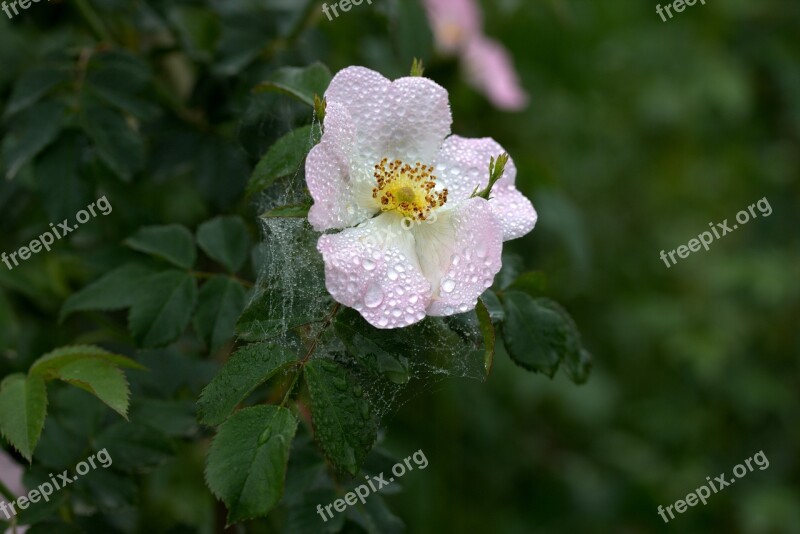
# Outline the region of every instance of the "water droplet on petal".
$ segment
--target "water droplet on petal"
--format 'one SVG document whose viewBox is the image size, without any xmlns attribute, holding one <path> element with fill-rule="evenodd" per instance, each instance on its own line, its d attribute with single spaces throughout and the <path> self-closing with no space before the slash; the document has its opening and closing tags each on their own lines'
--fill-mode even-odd
<svg viewBox="0 0 800 534">
<path fill-rule="evenodd" d="M 380 287 L 377 283 L 372 283 L 368 288 L 364 296 L 364 304 L 369 308 L 375 308 L 379 306 L 383 301 L 384 297 L 384 293 Z"/>
<path fill-rule="evenodd" d="M 374 270 L 376 266 L 374 262 L 366 258 L 363 262 L 363 268 L 368 271 L 370 271 Z"/>
<path fill-rule="evenodd" d="M 441 287 L 442 291 L 446 293 L 450 293 L 455 289 L 455 285 L 456 285 L 455 281 L 451 279 L 446 279 L 442 281 Z"/>
</svg>

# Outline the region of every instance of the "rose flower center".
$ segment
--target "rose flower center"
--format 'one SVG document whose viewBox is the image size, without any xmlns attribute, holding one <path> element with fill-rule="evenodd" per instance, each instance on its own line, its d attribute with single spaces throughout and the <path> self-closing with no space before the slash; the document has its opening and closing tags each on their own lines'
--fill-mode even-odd
<svg viewBox="0 0 800 534">
<path fill-rule="evenodd" d="M 432 210 L 445 204 L 447 200 L 448 190 L 444 189 L 440 191 L 434 191 L 437 177 L 433 174 L 434 168 L 418 162 L 413 166 L 398 160 L 390 162 L 385 158 L 376 166 L 374 175 L 377 182 L 377 187 L 373 188 L 372 197 L 377 199 L 382 211 L 389 211 L 396 210 L 405 217 L 417 220 L 426 220 Z"/>
</svg>

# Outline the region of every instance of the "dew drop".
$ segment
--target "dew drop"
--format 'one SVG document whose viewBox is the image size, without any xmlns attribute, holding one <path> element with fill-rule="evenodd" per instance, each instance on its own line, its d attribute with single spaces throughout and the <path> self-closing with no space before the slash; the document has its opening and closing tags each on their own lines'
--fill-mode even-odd
<svg viewBox="0 0 800 534">
<path fill-rule="evenodd" d="M 268 426 L 262 433 L 259 437 L 258 442 L 259 446 L 263 445 L 268 441 L 271 436 L 272 429 Z"/>
<path fill-rule="evenodd" d="M 441 287 L 443 292 L 447 293 L 451 293 L 455 288 L 456 284 L 454 280 L 450 279 L 445 279 L 442 283 Z"/>
<path fill-rule="evenodd" d="M 364 297 L 364 304 L 369 308 L 376 308 L 383 302 L 384 296 L 382 289 L 376 283 L 372 283 L 368 288 Z"/>
<path fill-rule="evenodd" d="M 342 378 L 337 377 L 333 377 L 332 381 L 337 390 L 341 391 L 345 391 L 349 388 L 348 387 L 346 380 Z"/>
<path fill-rule="evenodd" d="M 369 259 L 365 259 L 363 262 L 363 265 L 362 265 L 365 270 L 370 271 L 374 270 L 376 266 L 374 262 Z"/>
</svg>

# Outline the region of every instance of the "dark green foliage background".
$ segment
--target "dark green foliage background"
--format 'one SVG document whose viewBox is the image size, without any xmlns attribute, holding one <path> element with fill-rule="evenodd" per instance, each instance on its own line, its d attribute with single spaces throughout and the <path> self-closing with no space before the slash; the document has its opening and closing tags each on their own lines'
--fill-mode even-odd
<svg viewBox="0 0 800 534">
<path fill-rule="evenodd" d="M 100 510 L 78 526 L 88 532 L 215 532 L 224 526 L 225 512 L 204 484 L 203 471 L 210 434 L 196 423 L 195 402 L 231 350 L 208 325 L 215 315 L 206 307 L 181 337 L 166 347 L 136 350 L 148 336 L 130 336 L 125 308 L 138 286 L 123 287 L 115 310 L 58 316 L 69 296 L 120 265 L 137 262 L 143 270 L 176 268 L 176 261 L 149 259 L 124 242 L 151 225 L 182 224 L 193 231 L 218 215 L 240 215 L 253 242 L 259 240 L 255 202 L 245 195 L 247 180 L 259 159 L 279 137 L 309 121 L 310 109 L 280 94 L 251 92 L 277 68 L 323 62 L 333 70 L 360 63 L 392 77 L 406 74 L 414 56 L 426 59 L 427 73 L 450 90 L 457 134 L 495 137 L 519 166 L 518 184 L 541 214 L 536 231 L 509 245 L 508 271 L 542 270 L 548 277 L 547 292 L 571 311 L 595 360 L 589 383 L 575 387 L 562 372 L 552 379 L 522 371 L 500 350 L 488 382 L 451 381 L 418 395 L 382 422 L 387 429 L 383 448 L 403 458 L 422 448 L 431 464 L 402 478 L 403 492 L 385 499 L 412 533 L 465 532 L 800 532 L 800 283 L 800 40 L 800 4 L 793 0 L 708 0 L 663 23 L 650 2 L 571 0 L 485 2 L 487 31 L 508 45 L 533 103 L 523 114 L 500 113 L 464 83 L 455 61 L 437 59 L 421 8 L 411 1 L 374 0 L 329 23 L 318 5 L 301 0 L 171 1 L 67 0 L 37 3 L 10 21 L 0 15 L 0 94 L 4 110 L 1 160 L 0 207 L 0 251 L 11 252 L 104 194 L 115 208 L 10 272 L 0 264 L 0 376 L 27 371 L 34 360 L 59 345 L 100 343 L 149 367 L 149 373 L 128 372 L 132 393 L 129 425 L 86 393 L 58 385 L 51 387 L 47 425 L 26 481 L 40 483 L 55 466 L 72 465 L 103 446 L 126 450 L 106 475 L 76 486 L 74 493 Z M 771 467 L 755 472 L 666 525 L 655 512 L 762 449 Z M 658 257 L 765 196 L 774 210 L 668 269 Z M 211 253 L 201 244 L 193 270 L 232 290 L 225 309 L 235 308 L 240 290 L 255 281 L 260 259 L 256 248 L 244 268 Z M 296 494 L 290 465 L 286 497 L 290 506 L 267 519 L 245 523 L 240 532 L 292 532 Z M 297 457 L 315 455 L 299 429 Z M 43 515 L 59 521 L 58 503 Z"/>
</svg>

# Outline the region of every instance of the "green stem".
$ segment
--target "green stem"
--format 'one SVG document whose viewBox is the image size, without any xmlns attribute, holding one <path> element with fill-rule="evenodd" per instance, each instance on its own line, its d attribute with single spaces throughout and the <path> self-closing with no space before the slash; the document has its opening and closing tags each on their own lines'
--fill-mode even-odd
<svg viewBox="0 0 800 534">
<path fill-rule="evenodd" d="M 329 314 L 326 318 L 323 325 L 311 344 L 304 358 L 299 362 L 298 369 L 280 405 L 282 407 L 284 407 L 301 375 L 303 368 L 313 354 L 323 334 L 329 327 L 341 307 L 340 303 L 336 303 Z"/>
</svg>

